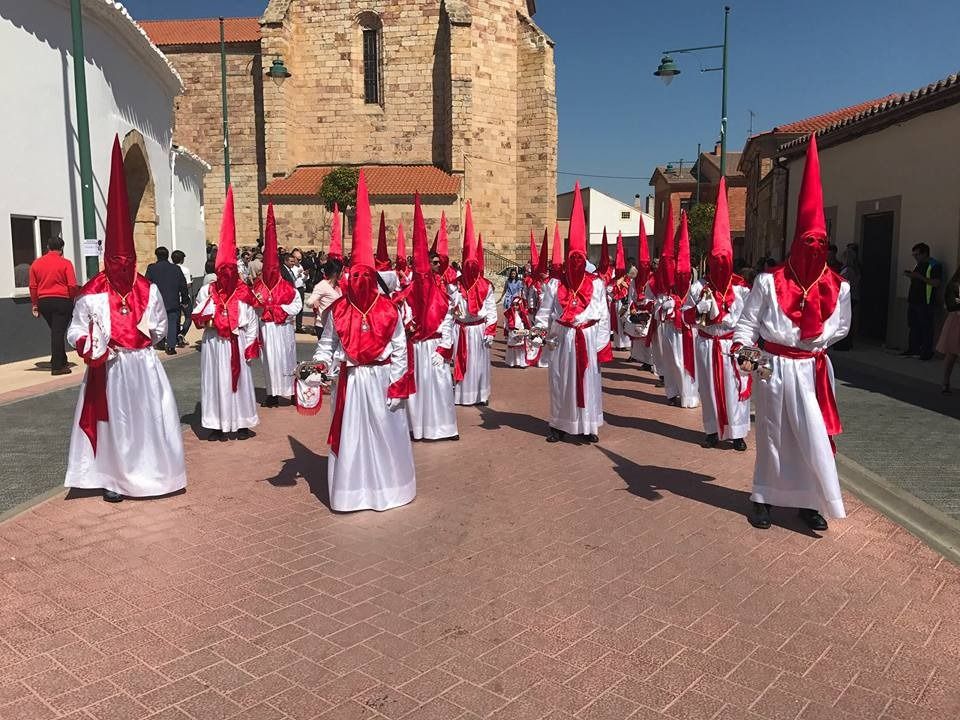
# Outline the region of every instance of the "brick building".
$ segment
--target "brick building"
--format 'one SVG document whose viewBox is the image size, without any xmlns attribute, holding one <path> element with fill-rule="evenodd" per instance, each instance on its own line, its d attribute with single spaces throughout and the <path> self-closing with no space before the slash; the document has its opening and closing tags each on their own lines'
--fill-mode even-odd
<svg viewBox="0 0 960 720">
<path fill-rule="evenodd" d="M 779 126 L 749 138 L 740 157 L 738 168 L 746 177 L 746 218 L 743 257 L 752 264 L 762 257 L 784 258 L 788 230 L 786 226 L 787 170 L 778 160 L 778 148 L 786 143 L 824 129 L 834 123 L 849 119 L 877 104 L 898 96 L 892 96 L 866 102 Z"/>
<path fill-rule="evenodd" d="M 380 173 L 370 188 L 374 211 L 385 210 L 390 228 L 402 219 L 407 225 L 414 191 L 422 192 L 429 231 L 434 231 L 442 209 L 447 213 L 454 247 L 458 244 L 464 201 L 470 199 L 487 248 L 510 257 L 526 251 L 529 229 L 551 225 L 556 215 L 557 124 L 553 43 L 534 22 L 535 0 L 376 0 L 366 4 L 337 0 L 269 0 L 261 18 L 235 18 L 226 22 L 230 124 L 231 174 L 237 199 L 239 243 L 252 244 L 260 234 L 265 202 L 275 202 L 281 243 L 327 246 L 329 221 L 317 192 L 325 174 L 338 165 L 364 166 Z M 143 22 L 143 27 L 182 73 L 187 90 L 178 106 L 176 138 L 213 164 L 206 182 L 208 236 L 216 238 L 223 195 L 223 167 L 220 135 L 219 32 L 216 20 Z M 291 76 L 279 86 L 264 77 L 276 58 L 281 57 Z"/>
<path fill-rule="evenodd" d="M 670 164 L 656 167 L 649 184 L 654 187 L 654 202 L 655 224 L 658 229 L 655 245 L 658 253 L 663 244 L 662 234 L 665 230 L 665 221 L 668 204 L 672 207 L 674 230 L 678 227 L 681 210 L 689 209 L 695 202 L 715 203 L 720 176 L 720 150 L 718 144 L 712 152 L 702 152 L 696 162 L 688 167 Z M 740 258 L 744 243 L 744 223 L 746 196 L 746 179 L 742 172 L 736 169 L 740 159 L 740 152 L 727 152 L 727 179 L 730 226 L 735 256 Z"/>
</svg>

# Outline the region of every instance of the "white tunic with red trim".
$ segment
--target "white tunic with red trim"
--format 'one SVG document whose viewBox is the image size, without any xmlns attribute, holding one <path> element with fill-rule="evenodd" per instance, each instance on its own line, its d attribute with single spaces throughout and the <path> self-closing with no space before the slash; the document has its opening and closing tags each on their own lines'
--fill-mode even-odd
<svg viewBox="0 0 960 720">
<path fill-rule="evenodd" d="M 756 459 L 751 500 L 777 506 L 816 509 L 826 517 L 841 518 L 845 515 L 833 450 L 816 393 L 816 358 L 794 359 L 771 354 L 772 377 L 766 381 L 754 379 L 753 394 L 756 410 Z M 805 341 L 799 340 L 800 330 L 783 312 L 778 302 L 772 274 L 764 273 L 758 276 L 746 301 L 734 335 L 734 343 L 755 347 L 759 339 L 818 354 L 847 335 L 851 321 L 850 287 L 842 281 L 834 313 L 823 322 L 823 331 L 818 337 Z M 833 387 L 833 374 L 828 357 L 823 357 L 829 377 L 829 385 Z"/>
<path fill-rule="evenodd" d="M 327 462 L 328 487 L 331 510 L 345 512 L 369 509 L 383 511 L 410 503 L 416 497 L 416 480 L 408 420 L 403 406 L 391 411 L 387 406 L 390 385 L 402 381 L 407 371 L 407 341 L 402 318 L 398 318 L 391 340 L 380 353 L 378 360 L 387 364 L 358 365 L 345 351 L 332 320 L 325 325 L 313 357 L 314 361 L 326 364 L 331 374 L 337 378 L 331 398 L 331 406 L 335 408 L 341 383 L 347 383 L 340 432 L 339 456 L 331 450 Z M 342 377 L 341 363 L 346 363 L 347 378 Z"/>
<path fill-rule="evenodd" d="M 478 313 L 474 315 L 470 313 L 466 298 L 458 291 L 452 297 L 455 315 L 454 336 L 454 363 L 456 360 L 459 343 L 466 343 L 467 351 L 467 361 L 463 379 L 454 385 L 454 398 L 457 405 L 472 405 L 488 402 L 491 392 L 491 372 L 490 349 L 485 343 L 485 338 L 495 336 L 497 323 L 497 306 L 492 286 L 491 286 Z"/>
<path fill-rule="evenodd" d="M 294 373 L 297 362 L 296 337 L 294 326 L 295 319 L 302 307 L 302 300 L 299 294 L 295 292 L 290 303 L 279 306 L 279 310 L 287 315 L 286 320 L 281 323 L 262 320 L 262 309 L 259 313 L 260 317 L 261 357 L 264 366 L 266 395 L 292 397 L 294 390 Z"/>
<path fill-rule="evenodd" d="M 253 307 L 240 300 L 237 327 L 234 332 L 238 342 L 240 355 L 239 374 L 236 392 L 233 388 L 232 363 L 232 344 L 230 340 L 219 336 L 213 327 L 206 327 L 202 338 L 201 357 L 201 425 L 206 428 L 226 432 L 234 432 L 242 428 L 254 428 L 259 421 L 253 380 L 249 362 L 257 354 L 259 321 Z M 198 290 L 193 316 L 211 316 L 216 310 L 209 296 L 211 283 Z"/>
<path fill-rule="evenodd" d="M 446 361 L 452 357 L 453 335 L 453 317 L 449 310 L 438 330 L 440 337 L 413 342 L 416 391 L 408 397 L 406 407 L 411 433 L 414 439 L 436 440 L 454 437 L 458 434 L 456 411 L 453 400 L 454 390 L 450 366 Z M 445 359 L 444 365 L 433 365 L 433 358 L 438 354 Z"/>
<path fill-rule="evenodd" d="M 629 316 L 634 313 L 645 312 L 650 312 L 651 303 L 642 295 L 638 295 L 635 282 L 631 282 L 627 299 L 628 307 L 627 317 L 624 323 L 624 330 L 630 341 L 630 358 L 638 362 L 651 365 L 656 373 L 655 362 L 653 357 L 652 344 L 648 345 L 646 335 L 640 335 L 640 328 L 629 320 Z"/>
<path fill-rule="evenodd" d="M 675 315 L 681 311 L 672 295 L 659 295 L 656 310 L 658 314 L 658 327 L 660 356 L 657 366 L 664 378 L 664 390 L 667 398 L 679 398 L 681 407 L 688 408 L 697 408 L 700 403 L 695 374 L 691 376 L 689 369 L 685 367 L 683 345 L 683 331 L 676 328 Z"/>
<path fill-rule="evenodd" d="M 169 381 L 153 346 L 166 336 L 167 317 L 163 301 L 156 286 L 151 285 L 147 307 L 140 322 L 150 334 L 151 345 L 142 349 L 119 348 L 111 344 L 106 362 L 106 402 L 109 420 L 96 423 L 97 449 L 95 454 L 88 436 L 78 427 L 89 373 L 85 374 L 72 427 L 65 486 L 88 489 L 103 489 L 131 497 L 165 496 L 186 486 L 186 472 L 179 412 Z M 79 296 L 75 304 L 71 323 L 67 331 L 67 341 L 73 346 L 90 334 L 91 317 L 96 319 L 101 334 L 97 342 L 111 343 L 110 310 L 107 292 Z"/>
<path fill-rule="evenodd" d="M 542 304 L 536 315 L 535 326 L 550 331 L 550 336 L 556 338 L 557 344 L 551 355 L 548 374 L 550 399 L 550 412 L 549 425 L 557 430 L 576 435 L 596 434 L 603 423 L 602 392 L 598 352 L 609 350 L 610 342 L 609 307 L 603 281 L 594 276 L 589 304 L 574 318 L 573 325 L 590 325 L 579 330 L 559 323 L 564 311 L 557 297 L 560 282 L 554 278 L 545 284 Z M 578 405 L 578 375 L 576 343 L 577 332 L 582 332 L 586 343 L 587 362 L 582 382 L 583 392 L 583 408 Z"/>
<path fill-rule="evenodd" d="M 719 321 L 698 327 L 694 340 L 696 361 L 697 385 L 700 396 L 704 432 L 708 434 L 717 433 L 721 440 L 747 437 L 750 427 L 750 402 L 747 387 L 750 379 L 739 371 L 735 358 L 731 357 L 732 335 L 742 312 L 746 298 L 751 290 L 746 285 L 733 286 L 734 300 Z M 692 285 L 682 309 L 694 311 L 703 293 L 704 282 L 697 280 Z M 718 421 L 717 386 L 717 364 L 722 374 L 723 406 L 726 416 L 726 426 L 721 430 Z"/>
</svg>

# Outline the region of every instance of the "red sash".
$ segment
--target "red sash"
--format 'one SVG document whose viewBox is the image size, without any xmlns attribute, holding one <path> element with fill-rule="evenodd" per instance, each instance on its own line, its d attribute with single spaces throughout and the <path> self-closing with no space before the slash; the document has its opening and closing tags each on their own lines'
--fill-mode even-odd
<svg viewBox="0 0 960 720">
<path fill-rule="evenodd" d="M 454 368 L 454 379 L 455 383 L 461 382 L 464 378 L 467 366 L 468 354 L 467 344 L 465 334 L 461 333 L 461 338 L 457 344 Z M 463 327 L 475 326 L 485 324 L 485 318 L 472 321 L 464 321 L 456 320 L 457 324 Z"/>
<path fill-rule="evenodd" d="M 769 354 L 792 359 L 815 359 L 815 388 L 817 400 L 821 411 L 828 435 L 833 436 L 842 433 L 842 428 L 833 387 L 830 381 L 828 359 L 825 351 L 809 351 L 764 340 L 763 350 Z"/>
<path fill-rule="evenodd" d="M 750 397 L 752 388 L 752 377 L 748 376 L 745 386 L 736 364 L 736 359 L 732 356 L 724 356 L 720 340 L 729 340 L 733 338 L 733 331 L 720 335 L 712 335 L 705 333 L 700 333 L 700 337 L 712 342 L 711 351 L 711 360 L 714 394 L 718 428 L 718 434 L 722 435 L 729 422 L 725 391 L 725 375 L 723 371 L 723 364 L 725 359 L 731 363 L 734 370 L 734 375 L 737 381 L 738 395 L 740 401 L 745 401 Z"/>
<path fill-rule="evenodd" d="M 581 324 L 567 323 L 560 319 L 556 319 L 557 324 L 573 329 L 575 333 L 576 379 L 576 388 L 577 408 L 585 408 L 584 389 L 584 379 L 589 360 L 586 345 L 586 340 L 583 330 L 597 324 L 598 320 L 592 320 Z"/>
<path fill-rule="evenodd" d="M 354 366 L 349 366 L 344 360 L 340 366 L 340 370 L 334 412 L 328 437 L 328 443 L 334 455 L 339 455 L 342 423 L 349 375 Z M 364 364 L 364 366 L 376 366 L 389 365 L 391 361 L 389 357 L 385 359 Z"/>
</svg>

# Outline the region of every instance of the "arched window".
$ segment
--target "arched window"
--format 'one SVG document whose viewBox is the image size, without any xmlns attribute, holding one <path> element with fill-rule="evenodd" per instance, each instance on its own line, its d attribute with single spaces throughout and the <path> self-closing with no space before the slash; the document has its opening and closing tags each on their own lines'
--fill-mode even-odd
<svg viewBox="0 0 960 720">
<path fill-rule="evenodd" d="M 383 73 L 382 22 L 378 14 L 371 11 L 366 11 L 358 14 L 357 19 L 362 35 L 364 103 L 369 104 L 376 104 L 383 105 Z"/>
</svg>

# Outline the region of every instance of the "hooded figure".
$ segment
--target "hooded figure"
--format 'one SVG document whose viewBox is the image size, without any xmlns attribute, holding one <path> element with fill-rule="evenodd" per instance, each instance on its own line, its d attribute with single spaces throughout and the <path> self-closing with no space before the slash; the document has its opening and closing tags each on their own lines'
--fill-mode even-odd
<svg viewBox="0 0 960 720">
<path fill-rule="evenodd" d="M 550 412 L 548 442 L 558 442 L 568 433 L 581 436 L 591 442 L 596 442 L 598 429 L 603 423 L 600 364 L 611 359 L 609 306 L 602 278 L 586 272 L 586 229 L 579 182 L 574 191 L 569 233 L 569 246 L 564 270 L 559 278 L 552 279 L 546 285 L 542 304 L 536 315 L 535 326 L 543 333 L 549 332 L 548 344 L 555 345 L 549 364 Z"/>
<path fill-rule="evenodd" d="M 475 238 L 471 206 L 469 200 L 466 206 L 462 253 L 462 270 L 456 286 L 453 311 L 456 324 L 454 362 L 455 403 L 459 405 L 484 405 L 488 404 L 491 388 L 490 351 L 496 331 L 497 319 L 496 303 L 492 284 L 484 276 Z"/>
<path fill-rule="evenodd" d="M 605 225 L 602 234 L 602 239 L 599 263 L 596 269 L 596 273 L 605 281 L 608 285 L 612 278 L 613 270 L 611 266 L 608 237 Z"/>
<path fill-rule="evenodd" d="M 327 254 L 328 259 L 343 260 L 342 242 L 341 233 L 341 222 L 339 210 L 337 203 L 334 203 L 331 226 L 331 239 L 329 248 Z"/>
<path fill-rule="evenodd" d="M 370 210 L 365 177 L 362 169 L 358 179 L 356 213 L 349 276 L 344 296 L 333 303 L 313 358 L 324 373 L 336 379 L 333 401 L 334 409 L 328 440 L 330 449 L 327 466 L 330 507 L 336 511 L 351 511 L 364 509 L 385 510 L 412 502 L 416 493 L 415 474 L 406 413 L 401 406 L 409 391 L 406 335 L 398 307 L 379 291 L 372 242 Z"/>
<path fill-rule="evenodd" d="M 409 270 L 407 262 L 406 243 L 402 222 L 398 223 L 396 246 L 396 257 L 394 263 L 394 269 L 397 274 L 400 288 L 402 289 L 408 286 L 410 281 Z"/>
<path fill-rule="evenodd" d="M 523 368 L 531 366 L 536 366 L 543 348 L 542 343 L 533 342 L 534 336 L 529 333 L 533 325 L 533 319 L 523 298 L 518 295 L 513 297 L 510 306 L 505 309 L 504 316 L 504 333 L 506 341 L 505 363 L 508 367 Z"/>
<path fill-rule="evenodd" d="M 650 328 L 647 341 L 654 364 L 660 374 L 658 386 L 662 386 L 668 401 L 678 398 L 680 393 L 678 372 L 673 370 L 671 357 L 672 352 L 665 339 L 667 331 L 665 325 L 673 322 L 673 309 L 675 302 L 673 291 L 676 267 L 675 254 L 675 238 L 673 224 L 672 203 L 668 203 L 661 240 L 661 249 L 656 269 L 648 282 L 645 294 L 651 316 Z"/>
<path fill-rule="evenodd" d="M 549 277 L 558 279 L 562 277 L 563 273 L 565 247 L 561 238 L 558 223 L 555 223 L 553 243 L 549 271 Z"/>
<path fill-rule="evenodd" d="M 431 266 L 427 245 L 427 232 L 418 193 L 415 197 L 413 238 L 413 278 L 405 296 L 410 312 L 410 320 L 407 324 L 407 334 L 412 346 L 415 374 L 415 392 L 408 397 L 407 412 L 413 440 L 458 439 L 458 434 L 452 378 L 447 362 L 452 358 L 453 332 L 453 319 L 449 297 L 445 284 L 437 282 Z"/>
<path fill-rule="evenodd" d="M 456 282 L 457 276 L 456 271 L 450 266 L 449 249 L 449 244 L 445 212 L 441 210 L 440 226 L 436 234 L 430 251 L 432 255 L 437 255 L 440 261 L 438 272 L 442 281 L 448 285 L 452 285 Z"/>
<path fill-rule="evenodd" d="M 163 495 L 182 489 L 187 482 L 178 410 L 169 382 L 153 346 L 166 336 L 167 314 L 159 290 L 136 271 L 136 257 L 119 138 L 114 139 L 107 203 L 104 268 L 83 287 L 76 301 L 66 338 L 87 365 L 71 435 L 65 486 L 88 489 L 102 489 L 106 501 L 119 502 L 124 496 L 139 497 Z"/>
<path fill-rule="evenodd" d="M 732 351 L 737 353 L 741 346 L 756 346 L 761 338 L 770 378 L 753 382 L 753 393 L 756 409 L 756 461 L 753 484 L 751 524 L 759 528 L 770 527 L 770 505 L 799 508 L 802 520 L 813 530 L 826 530 L 826 517 L 846 517 L 834 461 L 832 437 L 842 431 L 834 393 L 833 371 L 825 349 L 846 336 L 851 325 L 850 285 L 826 265 L 827 238 L 815 137 L 811 136 L 800 190 L 796 230 L 787 262 L 770 273 L 759 274 L 747 299 L 734 334 Z M 753 363 L 743 362 L 743 370 L 754 370 Z"/>
<path fill-rule="evenodd" d="M 256 301 L 248 286 L 241 282 L 237 269 L 233 190 L 229 186 L 226 196 L 216 260 L 217 280 L 201 288 L 197 296 L 193 314 L 194 325 L 204 330 L 201 358 L 201 423 L 211 430 L 208 440 L 225 440 L 225 433 L 236 432 L 238 440 L 253 436 L 250 429 L 259 423 L 249 362 L 259 354 L 258 319 L 254 307 Z M 265 272 L 268 258 L 265 252 Z"/>
<path fill-rule="evenodd" d="M 260 320 L 260 341 L 266 381 L 266 396 L 263 403 L 263 407 L 279 407 L 279 396 L 290 397 L 294 394 L 294 372 L 297 362 L 294 323 L 297 315 L 302 309 L 302 299 L 293 284 L 283 278 L 280 273 L 276 224 L 272 202 L 268 207 L 264 237 L 264 257 L 262 274 L 255 282 L 252 290 Z"/>
<path fill-rule="evenodd" d="M 645 296 L 648 283 L 651 278 L 651 263 L 649 245 L 643 218 L 641 216 L 638 233 L 638 253 L 637 274 L 630 286 L 628 297 L 629 312 L 625 328 L 631 340 L 631 360 L 641 363 L 641 369 L 653 371 L 654 361 L 650 343 L 650 328 L 653 323 L 650 319 L 651 305 Z"/>
<path fill-rule="evenodd" d="M 716 447 L 720 440 L 732 440 L 735 450 L 746 450 L 745 436 L 749 433 L 751 378 L 741 373 L 731 353 L 733 333 L 750 290 L 742 278 L 732 273 L 733 257 L 725 180 L 721 178 L 718 189 L 710 252 L 707 259 L 708 277 L 692 283 L 683 308 L 683 318 L 687 326 L 697 325 L 695 344 L 696 374 L 705 435 L 703 447 Z"/>
<path fill-rule="evenodd" d="M 631 340 L 626 331 L 625 324 L 625 317 L 628 307 L 628 298 L 631 280 L 626 273 L 626 263 L 622 232 L 618 233 L 614 265 L 610 279 L 607 284 L 610 303 L 610 318 L 613 349 L 629 349 L 631 345 Z"/>
</svg>

